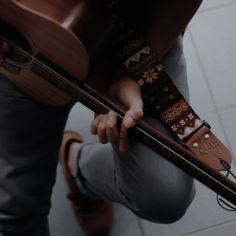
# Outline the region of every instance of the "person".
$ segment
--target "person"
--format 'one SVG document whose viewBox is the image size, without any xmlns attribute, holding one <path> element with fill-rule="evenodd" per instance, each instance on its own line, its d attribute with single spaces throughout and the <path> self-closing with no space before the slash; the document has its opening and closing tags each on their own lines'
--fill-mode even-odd
<svg viewBox="0 0 236 236">
<path fill-rule="evenodd" d="M 106 114 L 96 115 L 91 125 L 91 132 L 98 135 L 100 143 L 83 143 L 80 135 L 74 132 L 65 132 L 63 138 L 64 129 L 71 106 L 52 108 L 36 102 L 20 91 L 1 74 L 0 81 L 0 164 L 1 168 L 0 181 L 0 233 L 5 236 L 45 236 L 50 235 L 47 217 L 51 206 L 50 199 L 56 176 L 56 169 L 58 161 L 58 151 L 65 176 L 70 188 L 69 196 L 78 221 L 87 236 L 108 235 L 112 224 L 112 208 L 111 201 L 120 203 L 128 208 L 141 218 L 158 223 L 171 223 L 180 219 L 185 213 L 194 197 L 195 191 L 193 178 L 141 143 L 135 142 L 128 137 L 128 129 L 134 126 L 143 116 L 143 103 L 139 86 L 134 81 L 127 77 L 123 77 L 111 84 L 109 91 L 110 95 L 127 107 L 127 111 L 120 128 L 116 126 L 117 118 L 113 111 Z M 183 54 L 182 37 L 180 36 L 162 60 L 162 64 L 184 96 L 188 99 L 188 90 L 185 59 Z M 163 132 L 169 133 L 153 116 L 145 118 L 153 125 L 159 127 Z"/>
</svg>

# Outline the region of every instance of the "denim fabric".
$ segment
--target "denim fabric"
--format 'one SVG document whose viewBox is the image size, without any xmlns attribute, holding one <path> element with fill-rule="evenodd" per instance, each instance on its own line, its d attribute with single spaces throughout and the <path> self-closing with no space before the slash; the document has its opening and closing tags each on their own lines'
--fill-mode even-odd
<svg viewBox="0 0 236 236">
<path fill-rule="evenodd" d="M 94 143 L 80 146 L 78 158 L 79 167 L 78 169 L 82 174 L 85 179 L 85 188 L 80 185 L 84 192 L 91 196 L 91 192 L 100 197 L 121 203 L 130 209 L 139 216 L 147 220 L 160 223 L 170 223 L 179 220 L 185 213 L 195 194 L 194 179 L 159 155 L 140 143 L 136 145 L 126 154 L 120 154 L 115 145 Z M 187 99 L 189 98 L 185 61 L 183 54 L 182 42 L 182 38 L 179 39 L 162 61 L 164 67 L 171 77 L 176 86 Z M 168 132 L 158 120 L 152 117 L 147 117 L 148 121 L 168 135 Z"/>
<path fill-rule="evenodd" d="M 0 77 L 0 164 L 1 168 L 0 175 L 0 232 L 7 236 L 14 235 L 34 236 L 39 235 L 49 235 L 47 221 L 47 216 L 51 205 L 50 200 L 52 190 L 55 180 L 57 161 L 57 155 L 61 140 L 64 128 L 70 108 L 50 108 L 39 104 L 33 101 L 15 88 L 7 79 Z"/>
</svg>

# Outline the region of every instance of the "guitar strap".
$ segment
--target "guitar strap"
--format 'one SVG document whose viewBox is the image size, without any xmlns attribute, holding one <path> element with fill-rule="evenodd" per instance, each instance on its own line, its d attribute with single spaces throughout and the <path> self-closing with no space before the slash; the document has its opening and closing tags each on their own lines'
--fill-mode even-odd
<svg viewBox="0 0 236 236">
<path fill-rule="evenodd" d="M 168 48 L 176 39 L 181 33 L 191 18 L 188 8 L 183 10 L 181 14 L 186 14 L 179 20 L 174 18 L 169 20 L 174 24 L 174 34 L 168 34 L 164 31 L 165 37 L 165 41 L 169 44 L 162 45 L 157 51 L 161 54 L 154 53 L 143 37 L 138 34 L 130 25 L 125 22 L 121 16 L 117 17 L 119 9 L 119 1 L 109 1 L 109 6 L 113 12 L 113 20 L 116 28 L 117 40 L 114 45 L 117 48 L 119 57 L 129 74 L 141 87 L 145 104 L 156 115 L 158 115 L 165 124 L 174 134 L 182 145 L 191 150 L 199 160 L 210 166 L 217 171 L 225 170 L 226 166 L 230 166 L 232 159 L 232 155 L 228 149 L 214 134 L 207 123 L 199 117 L 176 87 L 162 65 L 159 60 L 164 54 Z M 169 5 L 177 1 L 175 0 L 172 1 L 168 0 L 165 9 L 174 9 Z M 189 2 L 197 2 L 197 1 L 181 0 L 178 4 Z M 161 39 L 163 31 L 161 29 L 159 33 Z M 199 6 L 201 1 L 198 1 Z"/>
</svg>

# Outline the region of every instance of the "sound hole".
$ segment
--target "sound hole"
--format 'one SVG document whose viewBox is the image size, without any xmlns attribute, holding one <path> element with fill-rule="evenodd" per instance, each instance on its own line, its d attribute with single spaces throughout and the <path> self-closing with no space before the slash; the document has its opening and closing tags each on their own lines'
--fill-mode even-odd
<svg viewBox="0 0 236 236">
<path fill-rule="evenodd" d="M 15 63 L 19 64 L 23 64 L 27 63 L 31 60 L 33 53 L 30 45 L 26 38 L 11 25 L 1 19 L 0 20 L 0 37 L 4 40 L 9 43 L 9 49 L 6 56 L 9 59 Z"/>
</svg>

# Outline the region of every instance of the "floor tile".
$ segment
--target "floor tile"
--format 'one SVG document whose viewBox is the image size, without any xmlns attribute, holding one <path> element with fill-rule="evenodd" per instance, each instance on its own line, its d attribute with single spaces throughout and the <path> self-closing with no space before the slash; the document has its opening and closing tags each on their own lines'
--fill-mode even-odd
<svg viewBox="0 0 236 236">
<path fill-rule="evenodd" d="M 230 109 L 226 110 L 224 110 L 220 111 L 220 115 L 223 122 L 223 126 L 227 135 L 229 141 L 230 147 L 236 162 L 236 145 L 235 147 L 236 139 L 236 128 L 235 124 L 236 118 L 236 106 Z"/>
<path fill-rule="evenodd" d="M 231 213 L 221 209 L 217 203 L 216 198 L 216 194 L 202 184 L 196 181 L 197 193 L 194 201 L 186 214 L 179 222 L 172 224 L 168 225 L 158 224 L 154 224 L 146 221 L 142 221 L 145 232 L 147 236 L 156 236 L 158 231 L 158 236 L 178 236 L 192 232 L 198 231 L 207 227 L 209 227 L 233 220 L 236 220 L 236 216 L 235 212 Z M 225 143 L 225 138 L 222 127 L 221 127 L 216 113 L 210 113 L 208 114 L 204 114 L 204 118 L 209 121 L 212 125 L 212 129 L 217 136 Z"/>
<path fill-rule="evenodd" d="M 182 235 L 185 236 L 218 236 L 224 236 L 222 235 L 229 236 L 235 236 L 236 228 L 236 221 L 234 221 L 221 225 L 198 232 L 186 235 Z"/>
<path fill-rule="evenodd" d="M 207 87 L 212 89 L 212 95 L 218 108 L 230 106 L 236 104 L 236 95 L 235 90 L 236 86 L 236 82 L 235 78 L 236 74 L 236 62 L 235 58 L 236 50 L 235 44 L 236 38 L 236 27 L 234 23 L 236 20 L 236 5 L 211 11 L 196 15 L 191 23 L 189 28 L 193 38 L 195 47 L 206 79 L 208 82 Z"/>
<path fill-rule="evenodd" d="M 216 8 L 220 8 L 228 6 L 234 4 L 236 1 L 234 0 L 203 0 L 201 7 L 199 12 L 205 11 L 212 10 Z"/>
<path fill-rule="evenodd" d="M 187 64 L 187 68 L 188 80 L 190 92 L 190 100 L 191 106 L 198 114 L 204 112 L 208 112 L 214 110 L 214 105 L 210 95 L 208 87 L 206 85 L 203 74 L 195 53 L 189 31 L 188 30 L 185 32 L 184 39 L 184 51 Z"/>
<path fill-rule="evenodd" d="M 126 208 L 118 204 L 115 204 L 115 211 L 114 224 L 111 232 L 109 236 L 132 236 L 130 235 L 137 236 L 142 236 L 138 223 L 137 218 L 133 213 Z"/>
</svg>

